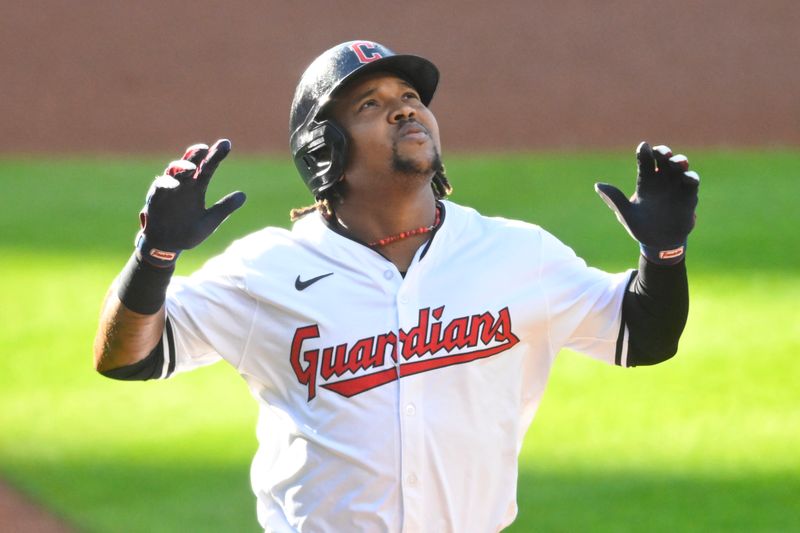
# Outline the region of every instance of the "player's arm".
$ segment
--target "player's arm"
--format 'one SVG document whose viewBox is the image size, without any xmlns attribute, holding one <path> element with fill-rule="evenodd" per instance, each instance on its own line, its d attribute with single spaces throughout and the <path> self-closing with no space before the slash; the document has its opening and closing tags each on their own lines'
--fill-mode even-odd
<svg viewBox="0 0 800 533">
<path fill-rule="evenodd" d="M 116 280 L 109 290 L 104 301 L 94 345 L 94 366 L 97 371 L 109 377 L 121 379 L 136 379 L 140 375 L 142 380 L 154 377 L 159 362 L 163 362 L 163 346 L 160 342 L 165 327 L 165 316 L 163 302 L 157 312 L 152 314 L 138 313 L 122 304 L 117 294 L 118 289 Z"/>
<path fill-rule="evenodd" d="M 141 229 L 137 237 L 136 248 L 128 263 L 112 285 L 105 299 L 94 344 L 94 366 L 97 371 L 111 378 L 141 380 L 157 377 L 164 360 L 164 338 L 170 338 L 170 326 L 164 311 L 167 289 L 181 251 L 195 247 L 208 237 L 230 214 L 244 203 L 245 195 L 241 192 L 233 192 L 206 210 L 205 195 L 208 184 L 215 170 L 230 150 L 230 141 L 220 140 L 210 149 L 205 145 L 196 145 L 189 148 L 182 159 L 169 164 L 163 175 L 156 178 L 148 193 L 144 208 L 140 214 Z"/>
<path fill-rule="evenodd" d="M 628 331 L 628 366 L 655 364 L 674 356 L 688 315 L 688 285 L 685 263 L 687 238 L 695 223 L 695 210 L 698 200 L 699 175 L 689 169 L 687 157 L 673 154 L 667 146 L 651 147 L 643 141 L 637 149 L 638 176 L 635 194 L 629 199 L 618 189 L 610 185 L 599 183 L 594 187 L 633 238 L 639 242 L 641 253 L 638 270 L 632 278 L 622 302 L 622 320 Z"/>
</svg>

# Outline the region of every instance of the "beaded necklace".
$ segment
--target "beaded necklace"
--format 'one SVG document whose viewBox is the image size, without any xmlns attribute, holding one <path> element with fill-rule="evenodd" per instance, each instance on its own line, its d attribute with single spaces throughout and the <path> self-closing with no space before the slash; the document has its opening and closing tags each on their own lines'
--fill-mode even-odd
<svg viewBox="0 0 800 533">
<path fill-rule="evenodd" d="M 371 247 L 382 247 L 395 242 L 414 236 L 431 232 L 439 226 L 441 219 L 440 209 L 437 205 L 436 210 L 435 220 L 433 224 L 429 226 L 423 226 L 415 229 L 402 232 L 398 234 L 382 238 L 368 244 Z"/>
</svg>

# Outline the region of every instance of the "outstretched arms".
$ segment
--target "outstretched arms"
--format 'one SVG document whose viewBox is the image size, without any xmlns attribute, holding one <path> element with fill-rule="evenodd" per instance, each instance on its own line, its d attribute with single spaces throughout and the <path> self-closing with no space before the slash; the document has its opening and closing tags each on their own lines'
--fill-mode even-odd
<svg viewBox="0 0 800 533">
<path fill-rule="evenodd" d="M 94 367 L 100 372 L 111 377 L 141 379 L 147 372 L 140 367 L 150 361 L 156 366 L 160 355 L 159 349 L 165 323 L 164 305 L 167 287 L 174 271 L 175 263 L 182 250 L 193 248 L 204 240 L 234 211 L 244 203 L 245 195 L 241 192 L 233 192 L 206 210 L 205 193 L 213 173 L 231 149 L 230 140 L 219 140 L 211 148 L 202 144 L 189 147 L 182 159 L 170 163 L 163 174 L 155 179 L 147 195 L 145 205 L 140 214 L 141 229 L 136 239 L 136 250 L 106 295 L 94 344 Z"/>
</svg>

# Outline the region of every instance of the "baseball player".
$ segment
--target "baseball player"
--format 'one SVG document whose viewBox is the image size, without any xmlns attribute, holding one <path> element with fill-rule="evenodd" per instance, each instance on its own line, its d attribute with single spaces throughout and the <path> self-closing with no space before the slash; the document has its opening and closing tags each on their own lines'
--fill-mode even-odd
<svg viewBox="0 0 800 533">
<path fill-rule="evenodd" d="M 486 216 L 447 200 L 451 187 L 441 162 L 439 129 L 429 106 L 440 78 L 436 66 L 421 57 L 397 54 L 375 42 L 353 41 L 338 45 L 320 55 L 301 76 L 291 108 L 290 146 L 298 170 L 316 202 L 294 212 L 292 230 L 269 227 L 240 239 L 190 277 L 172 277 L 180 251 L 197 246 L 246 199 L 238 191 L 206 209 L 205 192 L 213 173 L 232 147 L 228 140 L 193 146 L 152 183 L 141 217 L 135 251 L 106 298 L 95 345 L 95 368 L 105 376 L 126 380 L 163 379 L 223 359 L 239 371 L 259 405 L 258 449 L 251 468 L 259 522 L 266 531 L 405 531 L 491 532 L 506 528 L 516 517 L 517 460 L 523 437 L 534 416 L 556 355 L 563 346 L 622 367 L 660 363 L 674 354 L 689 310 L 685 261 L 686 239 L 693 226 L 699 179 L 683 157 L 662 146 L 639 145 L 637 190 L 630 200 L 610 184 L 595 187 L 640 246 L 639 270 L 610 274 L 587 266 L 573 251 L 537 225 Z"/>
</svg>

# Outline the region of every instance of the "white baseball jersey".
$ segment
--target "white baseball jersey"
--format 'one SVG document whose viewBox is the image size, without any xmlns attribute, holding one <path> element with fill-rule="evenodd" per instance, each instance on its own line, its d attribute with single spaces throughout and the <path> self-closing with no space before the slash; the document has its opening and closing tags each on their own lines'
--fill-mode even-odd
<svg viewBox="0 0 800 533">
<path fill-rule="evenodd" d="M 524 435 L 539 404 L 556 353 L 565 346 L 612 364 L 626 365 L 626 334 L 620 318 L 623 294 L 631 272 L 612 275 L 587 266 L 571 250 L 541 228 L 522 222 L 481 216 L 477 211 L 444 201 L 442 224 L 431 241 L 421 247 L 404 277 L 381 254 L 332 230 L 317 212 L 306 216 L 289 230 L 268 228 L 241 239 L 190 277 L 176 277 L 168 290 L 164 377 L 223 359 L 235 367 L 247 382 L 260 407 L 257 431 L 260 446 L 252 464 L 252 486 L 257 498 L 258 520 L 267 531 L 372 532 L 485 532 L 501 530 L 515 519 L 518 456 Z"/>
</svg>

